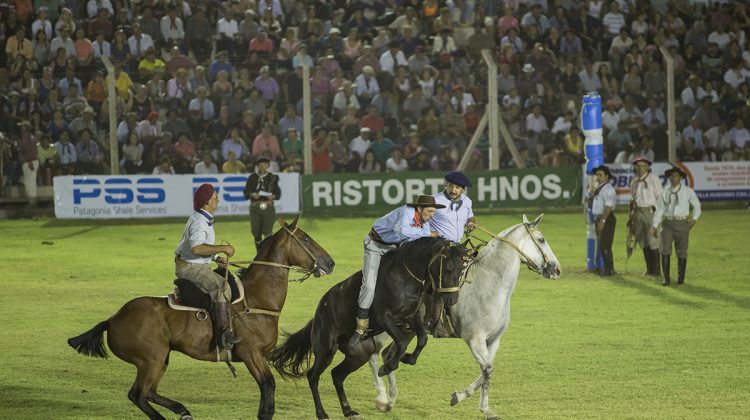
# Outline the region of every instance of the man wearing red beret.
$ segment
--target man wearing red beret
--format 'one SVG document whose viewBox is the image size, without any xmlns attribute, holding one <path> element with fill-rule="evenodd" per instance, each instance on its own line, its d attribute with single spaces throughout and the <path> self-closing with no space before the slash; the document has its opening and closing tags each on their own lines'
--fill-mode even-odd
<svg viewBox="0 0 750 420">
<path fill-rule="evenodd" d="M 233 256 L 236 250 L 230 245 L 213 245 L 215 238 L 213 226 L 214 221 L 213 214 L 218 206 L 219 200 L 213 186 L 209 184 L 203 184 L 195 191 L 193 199 L 194 210 L 187 223 L 181 240 L 175 252 L 176 274 L 178 278 L 189 280 L 196 284 L 201 290 L 210 295 L 212 302 L 212 316 L 221 347 L 228 350 L 240 341 L 239 337 L 234 336 L 230 330 L 227 298 L 225 294 L 225 282 L 223 277 L 211 270 L 209 264 L 212 259 L 221 265 L 226 265 L 226 260 L 216 254 L 223 253 L 228 256 Z"/>
</svg>

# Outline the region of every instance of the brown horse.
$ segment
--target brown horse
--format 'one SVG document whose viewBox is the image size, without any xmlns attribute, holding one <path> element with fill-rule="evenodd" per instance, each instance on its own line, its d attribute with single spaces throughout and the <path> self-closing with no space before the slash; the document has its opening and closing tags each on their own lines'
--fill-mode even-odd
<svg viewBox="0 0 750 420">
<path fill-rule="evenodd" d="M 213 342 L 211 323 L 197 319 L 195 312 L 177 311 L 170 308 L 164 297 L 138 297 L 128 302 L 114 315 L 80 336 L 69 339 L 68 343 L 81 354 L 96 357 L 107 358 L 107 353 L 103 343 L 103 332 L 108 331 L 107 342 L 111 351 L 119 358 L 137 367 L 137 377 L 127 397 L 152 419 L 164 419 L 148 402 L 160 405 L 181 416 L 182 420 L 192 419 L 190 412 L 181 404 L 157 394 L 157 387 L 168 366 L 170 350 L 175 350 L 196 359 L 210 361 L 227 360 L 227 350 L 218 354 Z M 240 274 L 249 311 L 234 305 L 234 332 L 243 339 L 231 351 L 232 360 L 244 362 L 261 391 L 258 419 L 272 419 L 275 407 L 274 398 L 275 381 L 264 356 L 274 348 L 278 337 L 278 315 L 283 307 L 287 293 L 289 269 L 294 265 L 317 277 L 333 272 L 334 261 L 313 239 L 298 227 L 296 218 L 291 224 L 282 223 L 282 228 L 264 242 L 252 264 Z"/>
</svg>

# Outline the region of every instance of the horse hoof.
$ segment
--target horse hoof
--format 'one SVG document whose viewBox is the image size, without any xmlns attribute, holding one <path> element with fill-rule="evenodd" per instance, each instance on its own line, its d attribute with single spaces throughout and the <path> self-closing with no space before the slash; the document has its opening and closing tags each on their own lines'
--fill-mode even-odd
<svg viewBox="0 0 750 420">
<path fill-rule="evenodd" d="M 416 363 L 416 359 L 415 361 L 412 353 L 407 353 L 399 360 L 403 363 L 410 365 L 415 365 Z"/>
<path fill-rule="evenodd" d="M 451 395 L 451 400 L 450 405 L 453 406 L 457 405 L 460 401 L 458 397 L 457 392 L 453 392 Z"/>
<path fill-rule="evenodd" d="M 193 420 L 193 419 L 192 415 L 188 414 L 184 415 L 183 414 L 180 418 L 180 420 Z"/>
<path fill-rule="evenodd" d="M 392 409 L 392 405 L 388 404 L 388 402 L 381 401 L 379 400 L 375 400 L 375 404 L 378 411 L 383 412 L 388 412 Z"/>
<path fill-rule="evenodd" d="M 500 416 L 499 416 L 496 414 L 493 413 L 485 416 L 485 420 L 500 420 Z"/>
<path fill-rule="evenodd" d="M 347 419 L 354 420 L 360 420 L 362 419 L 360 415 L 358 414 L 353 414 L 349 416 L 348 415 Z"/>
</svg>

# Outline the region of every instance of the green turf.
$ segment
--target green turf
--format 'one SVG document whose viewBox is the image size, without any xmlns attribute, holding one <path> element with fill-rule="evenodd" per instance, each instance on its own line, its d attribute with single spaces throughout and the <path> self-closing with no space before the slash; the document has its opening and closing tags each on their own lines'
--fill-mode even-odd
<svg viewBox="0 0 750 420">
<path fill-rule="evenodd" d="M 686 286 L 664 288 L 655 280 L 639 276 L 645 267 L 638 249 L 625 273 L 624 214 L 618 222 L 615 269 L 622 274 L 605 280 L 582 272 L 585 264 L 584 228 L 581 215 L 553 214 L 545 217 L 542 229 L 562 264 L 563 276 L 559 281 L 545 280 L 523 269 L 512 302 L 512 320 L 495 363 L 490 400 L 495 411 L 507 418 L 593 418 L 706 419 L 750 418 L 750 286 L 747 273 L 750 214 L 743 210 L 708 210 L 692 232 Z M 141 418 L 141 412 L 125 397 L 134 377 L 134 367 L 117 359 L 104 360 L 82 357 L 67 346 L 66 339 L 84 331 L 113 314 L 124 302 L 137 295 L 162 295 L 170 291 L 173 274 L 172 251 L 180 237 L 185 220 L 94 222 L 45 220 L 39 221 L 0 221 L 5 246 L 0 254 L 0 317 L 4 324 L 0 346 L 0 416 L 5 419 L 38 418 Z M 477 377 L 478 369 L 463 341 L 431 339 L 417 366 L 403 366 L 398 370 L 400 395 L 393 413 L 377 413 L 369 369 L 363 368 L 347 381 L 350 403 L 367 418 L 420 419 L 479 419 L 478 393 L 454 408 L 449 406 L 451 391 L 463 388 Z M 254 418 L 258 402 L 258 389 L 240 364 L 240 377 L 233 380 L 223 364 L 197 362 L 175 353 L 159 392 L 185 404 L 198 419 Z M 281 319 L 282 328 L 296 331 L 310 318 L 323 291 L 356 270 L 361 264 L 361 241 L 372 219 L 302 219 L 301 224 L 338 262 L 333 276 L 292 285 Z M 314 419 L 314 407 L 305 380 L 296 384 L 279 380 L 276 396 L 277 419 Z M 246 219 L 217 220 L 217 238 L 231 241 L 243 260 L 253 255 Z M 321 379 L 322 398 L 331 418 L 342 418 L 328 372 Z M 521 220 L 519 215 L 483 215 L 479 222 L 497 231 Z M 168 419 L 177 417 L 159 408 Z"/>
</svg>

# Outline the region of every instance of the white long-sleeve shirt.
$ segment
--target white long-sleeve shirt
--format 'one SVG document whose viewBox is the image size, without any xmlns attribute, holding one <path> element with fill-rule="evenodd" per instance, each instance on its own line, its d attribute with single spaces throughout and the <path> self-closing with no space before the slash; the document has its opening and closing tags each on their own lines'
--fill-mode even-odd
<svg viewBox="0 0 750 420">
<path fill-rule="evenodd" d="M 631 182 L 631 192 L 632 198 L 635 202 L 637 207 L 650 207 L 655 206 L 658 199 L 661 195 L 663 190 L 660 180 L 655 174 L 649 172 L 642 177 L 635 177 Z"/>
<path fill-rule="evenodd" d="M 689 216 L 690 212 L 690 208 L 692 208 L 692 219 L 697 221 L 701 214 L 701 205 L 699 200 L 693 189 L 683 184 L 682 183 L 677 188 L 670 186 L 664 189 L 656 203 L 656 211 L 653 220 L 653 227 L 658 227 L 664 218 L 673 217 L 683 218 Z"/>
</svg>

